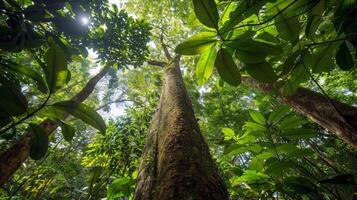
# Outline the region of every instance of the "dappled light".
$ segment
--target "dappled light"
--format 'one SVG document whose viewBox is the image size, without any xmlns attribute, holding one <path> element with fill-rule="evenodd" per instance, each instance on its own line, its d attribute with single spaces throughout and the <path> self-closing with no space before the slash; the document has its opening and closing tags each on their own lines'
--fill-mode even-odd
<svg viewBox="0 0 357 200">
<path fill-rule="evenodd" d="M 63 0 L 59 1 L 37 0 L 0 0 L 0 200 L 55 200 L 59 199 L 94 200 L 350 200 L 357 199 L 357 2 L 353 0 L 86 0 Z"/>
</svg>

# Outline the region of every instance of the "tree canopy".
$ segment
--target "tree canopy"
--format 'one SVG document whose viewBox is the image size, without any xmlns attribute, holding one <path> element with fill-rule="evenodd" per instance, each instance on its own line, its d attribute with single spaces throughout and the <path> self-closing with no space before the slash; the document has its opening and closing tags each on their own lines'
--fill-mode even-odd
<svg viewBox="0 0 357 200">
<path fill-rule="evenodd" d="M 189 1 L 157 0 L 64 0 L 56 1 L 34 0 L 0 0 L 0 199 L 134 199 L 135 185 L 140 176 L 139 163 L 145 163 L 148 168 L 157 164 L 154 157 L 145 157 L 147 143 L 155 120 L 154 113 L 161 112 L 166 74 L 173 62 L 180 62 L 183 80 L 195 112 L 195 117 L 230 199 L 332 199 L 351 200 L 357 198 L 357 66 L 357 0 L 195 0 Z"/>
</svg>

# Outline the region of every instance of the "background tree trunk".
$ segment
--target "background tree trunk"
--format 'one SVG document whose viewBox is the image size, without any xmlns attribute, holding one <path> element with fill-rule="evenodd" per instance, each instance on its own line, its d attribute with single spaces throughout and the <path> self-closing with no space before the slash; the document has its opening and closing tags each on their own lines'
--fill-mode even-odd
<svg viewBox="0 0 357 200">
<path fill-rule="evenodd" d="M 279 92 L 278 97 L 280 101 L 291 106 L 293 108 L 298 112 L 308 117 L 315 122 L 326 129 L 335 134 L 341 139 L 355 148 L 357 148 L 357 108 L 337 101 L 332 100 L 331 102 L 323 95 L 305 88 L 300 87 L 296 90 L 294 94 L 290 96 L 285 96 L 282 90 Z M 272 92 L 273 88 L 272 84 L 266 84 L 257 82 L 252 78 L 246 76 L 242 78 L 242 82 L 247 85 L 265 93 Z"/>
<path fill-rule="evenodd" d="M 30 147 L 28 142 L 31 136 L 29 132 L 26 132 L 21 138 L 0 156 L 0 186 L 6 183 L 11 176 L 20 168 L 23 162 L 29 157 L 29 153 Z M 108 71 L 111 65 L 106 65 L 98 74 L 91 78 L 83 89 L 75 96 L 71 100 L 78 102 L 83 102 L 93 91 L 95 87 L 99 80 L 103 78 Z M 53 120 L 47 119 L 40 123 L 40 125 L 45 131 L 49 135 L 58 128 L 59 124 Z M 65 114 L 65 118 L 69 117 L 69 113 Z"/>
<path fill-rule="evenodd" d="M 203 137 L 199 129 L 194 113 L 193 108 L 185 87 L 179 67 L 179 60 L 175 59 L 165 70 L 164 75 L 164 82 L 162 92 L 158 109 L 152 120 L 141 162 L 134 197 L 135 200 L 228 200 L 227 191 L 216 167 L 210 155 L 208 146 Z"/>
</svg>

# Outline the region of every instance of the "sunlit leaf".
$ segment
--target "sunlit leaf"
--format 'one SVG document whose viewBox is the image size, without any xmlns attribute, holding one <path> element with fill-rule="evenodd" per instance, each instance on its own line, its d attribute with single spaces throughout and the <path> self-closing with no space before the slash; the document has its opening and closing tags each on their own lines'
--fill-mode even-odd
<svg viewBox="0 0 357 200">
<path fill-rule="evenodd" d="M 95 111 L 89 107 L 84 104 L 75 102 L 73 101 L 62 101 L 64 102 L 59 102 L 52 105 L 52 107 L 61 111 L 67 112 L 77 118 L 99 130 L 100 132 L 105 133 L 106 129 L 106 126 L 104 121 L 102 117 Z"/>
</svg>

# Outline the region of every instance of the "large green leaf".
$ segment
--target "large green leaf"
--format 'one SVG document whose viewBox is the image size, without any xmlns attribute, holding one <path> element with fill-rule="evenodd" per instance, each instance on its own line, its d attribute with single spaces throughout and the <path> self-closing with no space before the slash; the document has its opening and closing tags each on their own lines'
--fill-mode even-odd
<svg viewBox="0 0 357 200">
<path fill-rule="evenodd" d="M 311 10 L 308 14 L 308 20 L 306 26 L 305 33 L 307 37 L 310 37 L 315 34 L 315 33 L 318 28 L 318 27 L 322 20 L 322 15 L 325 9 L 326 3 L 327 3 L 326 0 L 319 0 L 318 2 Z"/>
<path fill-rule="evenodd" d="M 34 124 L 30 124 L 28 130 L 32 135 L 32 136 L 29 142 L 30 150 L 30 157 L 35 160 L 38 160 L 45 156 L 48 150 L 49 143 L 49 139 L 48 136 L 44 130 L 43 128 L 38 125 Z"/>
<path fill-rule="evenodd" d="M 259 112 L 254 110 L 249 110 L 249 113 L 252 119 L 256 122 L 262 125 L 265 125 L 266 124 L 266 120 L 264 116 Z"/>
<path fill-rule="evenodd" d="M 12 72 L 20 74 L 32 79 L 35 81 L 36 81 L 38 89 L 43 92 L 46 93 L 47 91 L 47 87 L 41 75 L 37 72 L 28 67 L 27 67 L 11 62 L 7 63 L 1 63 L 1 66 L 5 67 L 8 70 Z"/>
<path fill-rule="evenodd" d="M 268 11 L 278 15 L 275 18 L 275 25 L 279 33 L 279 36 L 283 39 L 294 43 L 298 41 L 299 40 L 300 28 L 301 26 L 298 19 L 298 16 L 296 16 L 296 12 L 293 4 L 297 5 L 295 3 L 299 1 L 288 0 L 286 1 L 280 1 L 272 8 Z"/>
<path fill-rule="evenodd" d="M 219 16 L 217 6 L 215 2 L 215 0 L 193 0 L 194 10 L 197 17 L 201 23 L 208 27 L 218 29 L 218 24 Z"/>
<path fill-rule="evenodd" d="M 230 30 L 240 23 L 241 22 L 249 17 L 254 14 L 257 14 L 262 7 L 263 7 L 266 2 L 265 0 L 257 0 L 252 1 L 240 1 L 238 6 L 236 6 L 235 10 L 231 12 L 230 13 L 229 20 L 226 20 L 221 29 L 221 32 L 226 32 Z"/>
<path fill-rule="evenodd" d="M 62 131 L 63 137 L 67 142 L 70 142 L 73 138 L 75 134 L 75 130 L 72 126 L 65 123 L 59 120 L 58 123 L 59 121 L 60 126 Z"/>
<path fill-rule="evenodd" d="M 133 183 L 135 183 L 132 179 L 125 177 L 120 177 L 122 178 L 118 178 L 111 183 L 108 188 L 107 194 L 107 198 L 108 200 L 112 200 L 117 199 L 121 197 L 125 197 L 130 196 L 133 185 Z"/>
<path fill-rule="evenodd" d="M 60 48 L 54 41 L 52 37 L 48 38 L 49 48 L 45 55 L 45 66 L 44 70 L 46 75 L 46 79 L 50 92 L 53 93 L 64 85 L 66 84 L 68 78 L 67 61 L 67 56 L 63 49 Z"/>
<path fill-rule="evenodd" d="M 201 85 L 202 85 L 208 80 L 211 75 L 214 68 L 214 64 L 217 56 L 217 53 L 215 48 L 215 44 L 213 44 L 209 49 L 201 54 L 201 56 L 197 64 L 196 69 L 196 76 L 198 80 L 198 84 Z"/>
<path fill-rule="evenodd" d="M 92 126 L 100 131 L 100 132 L 105 133 L 106 129 L 106 126 L 104 121 L 102 117 L 95 111 L 89 107 L 84 104 L 75 102 L 73 101 L 62 101 L 64 102 L 59 102 L 52 105 L 52 107 L 61 111 L 64 111 L 69 113 L 75 117 L 80 119 L 84 122 Z"/>
<path fill-rule="evenodd" d="M 339 48 L 336 55 L 336 62 L 341 69 L 346 71 L 351 69 L 353 68 L 355 64 L 353 60 L 353 58 L 349 49 L 346 43 L 347 42 L 343 42 L 339 47 Z"/>
<path fill-rule="evenodd" d="M 274 71 L 270 63 L 263 61 L 265 62 L 257 63 L 253 63 L 255 64 L 249 63 L 251 64 L 246 64 L 246 69 L 248 73 L 249 74 L 255 79 L 259 81 L 267 83 L 271 83 L 277 80 L 277 76 Z"/>
<path fill-rule="evenodd" d="M 228 50 L 223 48 L 218 51 L 217 56 L 215 63 L 215 66 L 220 76 L 224 81 L 233 86 L 235 86 L 239 85 L 241 81 L 241 77 L 240 72 L 231 55 Z"/>
<path fill-rule="evenodd" d="M 318 73 L 331 71 L 334 67 L 335 65 L 333 60 L 335 47 L 337 45 L 332 44 L 328 44 L 328 45 L 317 49 L 310 54 L 305 55 L 304 57 L 304 61 L 305 65 L 311 68 L 313 72 L 314 73 Z"/>
<path fill-rule="evenodd" d="M 211 47 L 213 43 L 214 43 L 218 40 L 216 38 L 215 40 L 216 34 L 217 33 L 211 32 L 203 32 L 193 36 L 177 46 L 175 49 L 175 52 L 184 55 L 193 55 L 200 54 L 204 52 Z"/>
<path fill-rule="evenodd" d="M 275 123 L 279 121 L 280 121 L 281 118 L 285 116 L 288 112 L 290 108 L 288 106 L 284 105 L 280 105 L 280 106 L 273 110 L 270 114 L 268 118 L 269 121 L 273 123 Z"/>
<path fill-rule="evenodd" d="M 224 135 L 224 140 L 228 140 L 236 138 L 235 137 L 235 132 L 230 128 L 225 128 L 227 127 L 221 129 L 221 130 Z"/>
<path fill-rule="evenodd" d="M 305 120 L 292 114 L 293 115 L 290 115 L 284 118 L 279 124 L 281 129 L 284 130 L 296 128 L 302 125 L 308 123 Z"/>
<path fill-rule="evenodd" d="M 4 77 L 2 73 L 0 76 L 0 110 L 4 113 L 9 116 L 17 116 L 22 114 L 26 112 L 28 107 L 28 102 L 24 95 L 22 94 L 20 85 L 7 77 Z"/>
<path fill-rule="evenodd" d="M 245 40 L 237 40 L 230 43 L 227 45 L 232 48 L 236 49 L 236 57 L 241 61 L 245 63 L 259 63 L 265 61 L 265 58 L 269 55 L 278 55 L 282 53 L 282 48 L 278 45 L 271 44 L 266 42 L 256 41 L 251 39 L 247 39 Z"/>
</svg>

